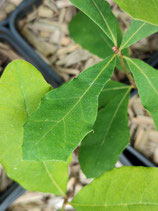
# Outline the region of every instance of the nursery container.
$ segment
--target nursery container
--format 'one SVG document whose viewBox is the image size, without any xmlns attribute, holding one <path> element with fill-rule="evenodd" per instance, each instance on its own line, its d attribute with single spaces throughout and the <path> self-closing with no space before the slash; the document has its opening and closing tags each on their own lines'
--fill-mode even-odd
<svg viewBox="0 0 158 211">
<path fill-rule="evenodd" d="M 19 33 L 17 28 L 18 22 L 18 21 L 32 11 L 33 7 L 36 6 L 40 5 L 42 2 L 41 0 L 31 0 L 27 1 L 23 0 L 23 1 L 16 10 L 14 10 L 7 20 L 8 21 L 4 21 L 3 25 L 7 27 L 9 29 L 10 37 L 10 38 L 15 40 L 18 45 L 16 48 L 18 48 L 17 50 L 20 54 L 25 59 L 34 65 L 43 75 L 47 82 L 51 84 L 53 87 L 57 87 L 63 83 L 63 80 L 57 75 L 55 71 L 53 71 L 51 67 L 44 62 L 41 58 L 35 51 L 22 37 Z"/>
</svg>

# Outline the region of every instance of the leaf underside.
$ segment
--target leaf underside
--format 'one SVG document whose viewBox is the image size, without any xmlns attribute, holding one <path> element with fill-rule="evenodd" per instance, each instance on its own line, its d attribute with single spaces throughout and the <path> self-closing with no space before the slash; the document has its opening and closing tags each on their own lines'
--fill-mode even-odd
<svg viewBox="0 0 158 211">
<path fill-rule="evenodd" d="M 141 100 L 141 102 L 144 107 L 151 115 L 154 121 L 157 128 L 158 129 L 158 86 L 158 71 L 149 65 L 144 62 L 140 60 L 126 57 L 125 58 L 134 77 L 138 90 Z"/>
<path fill-rule="evenodd" d="M 15 60 L 7 66 L 0 80 L 0 129 L 1 127 L 0 136 L 0 161 L 5 169 L 9 177 L 21 184 L 24 188 L 33 191 L 50 192 L 59 195 L 65 195 L 68 177 L 68 162 L 60 162 L 50 161 L 44 162 L 24 161 L 22 158 L 22 150 L 21 148 L 23 140 L 23 132 L 24 134 L 23 126 L 29 116 L 35 111 L 39 104 L 41 99 L 46 93 L 52 89 L 46 82 L 43 77 L 37 69 L 30 64 L 22 60 Z"/>
<path fill-rule="evenodd" d="M 80 147 L 79 158 L 81 168 L 85 175 L 89 178 L 100 176 L 104 172 L 112 169 L 116 163 L 120 155 L 123 150 L 127 145 L 129 141 L 130 135 L 129 137 L 128 121 L 127 110 L 129 98 L 130 87 L 126 85 L 113 81 L 109 81 L 105 86 L 99 98 L 99 105 L 100 109 L 95 123 L 93 129 L 94 132 L 92 132 L 86 136 L 86 137 L 82 142 Z"/>
<path fill-rule="evenodd" d="M 90 184 L 84 187 L 75 197 L 70 204 L 78 211 L 97 211 L 95 210 L 104 211 L 129 211 L 127 210 L 134 211 L 145 211 L 143 210 L 158 211 L 158 181 L 157 177 L 158 173 L 158 168 L 134 167 L 122 167 L 108 172 L 97 178 Z"/>
<path fill-rule="evenodd" d="M 115 56 L 109 57 L 103 61 L 81 73 L 78 78 L 71 81 L 65 84 L 57 89 L 50 92 L 43 98 L 39 107 L 34 114 L 30 117 L 25 125 L 23 152 L 24 159 L 29 160 L 66 160 L 69 156 L 88 133 L 91 131 L 97 115 L 98 103 L 98 98 L 101 91 L 106 83 L 110 78 L 113 72 L 115 61 Z"/>
</svg>

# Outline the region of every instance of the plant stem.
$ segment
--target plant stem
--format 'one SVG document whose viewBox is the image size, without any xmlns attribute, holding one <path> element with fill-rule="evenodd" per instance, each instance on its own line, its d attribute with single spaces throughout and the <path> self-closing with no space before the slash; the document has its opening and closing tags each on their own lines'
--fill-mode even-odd
<svg viewBox="0 0 158 211">
<path fill-rule="evenodd" d="M 130 72 L 129 73 L 126 67 L 122 56 L 121 54 L 119 57 L 120 61 L 120 63 L 124 71 L 132 86 L 136 89 L 136 85 L 134 80 Z"/>
<path fill-rule="evenodd" d="M 65 211 L 65 206 L 67 205 L 68 201 L 67 195 L 64 199 L 63 205 L 62 206 L 61 211 Z"/>
</svg>

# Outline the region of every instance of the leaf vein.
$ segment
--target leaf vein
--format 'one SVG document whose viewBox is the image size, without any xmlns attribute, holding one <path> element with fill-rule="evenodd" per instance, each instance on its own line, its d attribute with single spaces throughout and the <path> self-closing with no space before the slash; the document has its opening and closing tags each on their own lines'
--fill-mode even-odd
<svg viewBox="0 0 158 211">
<path fill-rule="evenodd" d="M 141 30 L 146 23 L 143 23 L 132 35 L 120 48 L 120 50 L 122 50 L 134 36 Z"/>
<path fill-rule="evenodd" d="M 79 99 L 70 110 L 70 111 L 67 112 L 61 120 L 60 120 L 54 125 L 53 126 L 49 131 L 48 129 L 48 132 L 41 137 L 37 143 L 36 141 L 36 146 L 40 143 L 42 139 L 50 133 L 53 129 L 54 128 L 69 115 L 75 108 L 80 102 L 82 99 L 90 89 L 95 82 L 103 72 L 113 60 L 114 59 L 116 55 L 113 55 L 111 59 L 109 61 L 102 69 L 93 81 L 81 96 Z"/>
<path fill-rule="evenodd" d="M 149 84 L 157 95 L 158 95 L 158 91 L 156 89 L 153 85 L 152 83 L 147 76 L 139 66 L 129 58 L 124 56 L 125 59 L 130 61 L 132 64 L 136 66 L 139 71 L 140 69 L 140 71 L 142 74 L 146 79 Z"/>
<path fill-rule="evenodd" d="M 45 162 L 43 160 L 42 164 L 43 162 L 44 168 L 45 168 L 48 175 L 53 184 L 55 185 L 59 192 L 63 195 L 65 195 L 65 194 L 56 182 L 52 176 Z"/>
<path fill-rule="evenodd" d="M 117 46 L 117 42 L 113 33 L 111 30 L 109 25 L 101 11 L 97 5 L 95 1 L 96 0 L 91 0 L 94 5 L 98 11 L 102 18 L 109 31 L 111 35 L 115 46 Z"/>
</svg>

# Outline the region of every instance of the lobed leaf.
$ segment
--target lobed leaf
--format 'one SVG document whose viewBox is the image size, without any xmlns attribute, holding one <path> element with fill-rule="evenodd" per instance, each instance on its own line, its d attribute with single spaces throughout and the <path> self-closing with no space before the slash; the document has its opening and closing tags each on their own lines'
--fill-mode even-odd
<svg viewBox="0 0 158 211">
<path fill-rule="evenodd" d="M 81 144 L 80 148 L 79 157 L 81 168 L 84 173 L 86 177 L 91 178 L 99 176 L 104 172 L 112 169 L 115 165 L 121 153 L 128 143 L 130 138 L 128 126 L 128 117 L 127 112 L 129 97 L 129 93 L 132 87 L 113 81 L 109 81 L 105 86 L 99 98 L 99 105 L 100 109 L 95 123 L 93 129 L 95 131 L 88 134 Z"/>
<path fill-rule="evenodd" d="M 158 26 L 157 26 L 150 24 L 137 20 L 132 20 L 132 21 L 129 28 L 128 29 L 123 38 L 121 45 L 121 49 L 127 48 L 128 47 L 140 40 L 156 32 L 158 32 Z"/>
<path fill-rule="evenodd" d="M 122 167 L 105 173 L 101 176 L 97 178 L 90 184 L 84 187 L 75 197 L 70 204 L 78 211 L 97 211 L 95 210 L 104 211 L 128 211 L 126 210 L 138 211 L 136 210 L 142 211 L 147 210 L 154 211 L 158 210 L 158 179 L 157 181 L 158 170 L 157 168 L 135 167 Z"/>
<path fill-rule="evenodd" d="M 115 55 L 110 57 L 88 69 L 80 74 L 79 77 L 50 92 L 43 98 L 39 107 L 34 114 L 30 117 L 25 125 L 24 139 L 23 150 L 23 155 L 24 159 L 29 160 L 66 160 L 82 140 L 92 129 L 94 123 L 96 119 L 98 106 L 98 98 L 101 91 L 106 83 L 110 78 L 113 72 L 115 61 Z"/>
<path fill-rule="evenodd" d="M 158 0 L 127 0 L 113 0 L 116 4 L 126 12 L 132 16 L 133 18 L 147 22 L 153 24 L 158 25 Z"/>
<path fill-rule="evenodd" d="M 158 128 L 158 85 L 158 71 L 149 65 L 142 61 L 137 59 L 127 58 L 129 57 L 123 57 L 125 58 L 134 77 L 138 90 L 141 100 L 142 104 L 144 107 L 151 115 L 152 116 L 158 130 Z"/>
<path fill-rule="evenodd" d="M 9 177 L 21 184 L 24 188 L 33 191 L 50 192 L 59 195 L 65 195 L 68 177 L 68 166 L 69 162 L 64 162 L 48 161 L 44 162 L 24 161 L 22 158 L 22 152 L 23 132 L 24 134 L 23 126 L 27 119 L 36 109 L 39 105 L 41 99 L 45 94 L 51 90 L 50 84 L 47 84 L 43 77 L 37 69 L 30 64 L 22 60 L 15 60 L 7 66 L 0 80 L 0 129 L 0 161 L 4 167 Z"/>
<path fill-rule="evenodd" d="M 95 22 L 101 29 L 109 39 L 113 42 L 116 47 L 117 45 L 117 20 L 113 14 L 111 10 L 110 6 L 107 1 L 99 0 L 70 0 L 73 4 L 83 12 Z"/>
</svg>

